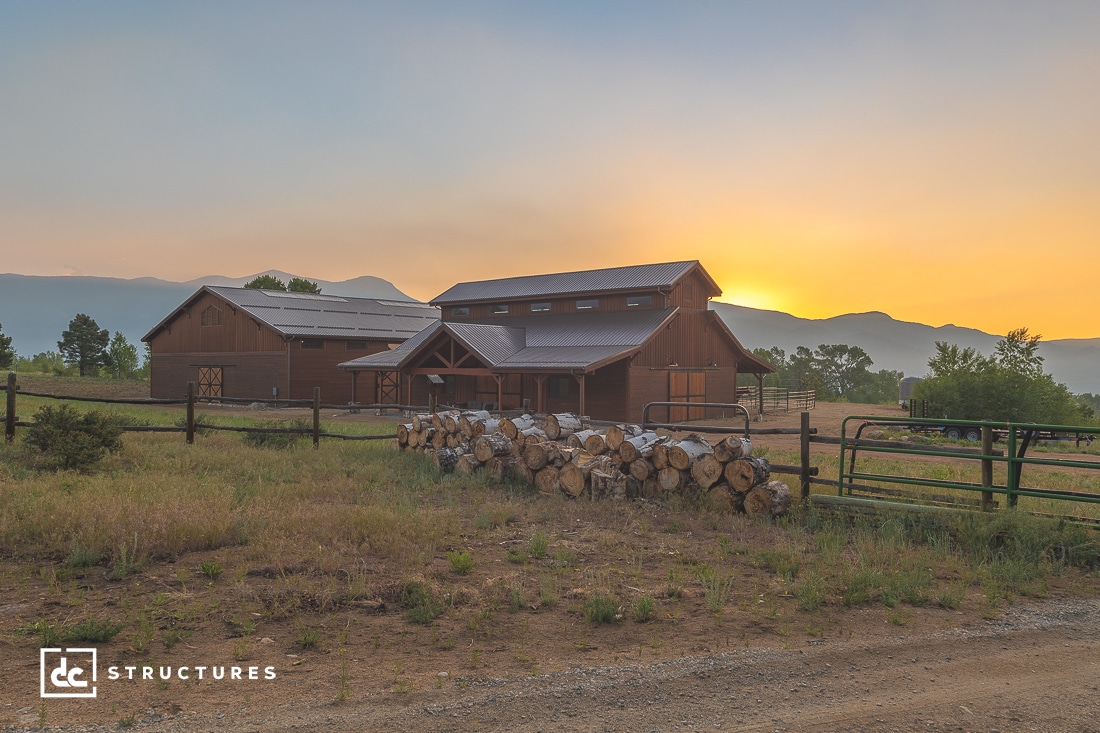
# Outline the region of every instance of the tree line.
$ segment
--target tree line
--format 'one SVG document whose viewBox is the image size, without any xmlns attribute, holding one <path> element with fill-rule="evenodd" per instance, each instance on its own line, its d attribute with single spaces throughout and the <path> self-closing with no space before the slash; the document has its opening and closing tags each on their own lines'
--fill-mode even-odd
<svg viewBox="0 0 1100 733">
<path fill-rule="evenodd" d="M 87 314 L 79 313 L 71 320 L 58 343 L 58 351 L 41 352 L 30 357 L 20 357 L 13 348 L 12 337 L 6 336 L 0 322 L 0 369 L 15 369 L 19 371 L 64 375 L 74 372 L 80 376 L 95 376 L 103 374 L 122 379 L 148 379 L 150 364 L 149 346 L 145 345 L 144 359 L 140 358 L 138 347 L 128 341 L 125 335 L 116 330 L 112 335 Z M 296 277 L 286 284 L 273 275 L 260 275 L 245 284 L 244 288 L 320 294 L 321 289 L 316 282 Z"/>
<path fill-rule="evenodd" d="M 914 388 L 913 399 L 928 401 L 934 417 L 949 419 L 1009 421 L 1061 425 L 1077 425 L 1091 423 L 1100 409 L 1100 395 L 1073 395 L 1068 388 L 1043 371 L 1043 358 L 1038 352 L 1042 336 L 1030 334 L 1026 327 L 1011 332 L 996 344 L 993 354 L 985 357 L 973 348 L 938 341 L 928 361 L 929 371 Z M 802 390 L 816 390 L 821 400 L 869 403 L 897 403 L 902 372 L 891 370 L 872 371 L 873 361 L 863 349 L 857 346 L 823 344 L 812 350 L 801 345 L 789 356 L 779 347 L 753 349 L 753 353 L 773 365 L 777 372 L 766 377 L 763 384 Z"/>
</svg>

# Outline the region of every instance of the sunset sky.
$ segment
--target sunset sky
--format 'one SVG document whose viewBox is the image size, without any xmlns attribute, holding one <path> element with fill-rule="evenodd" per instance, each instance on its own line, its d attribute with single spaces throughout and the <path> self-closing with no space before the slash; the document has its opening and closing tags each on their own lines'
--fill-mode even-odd
<svg viewBox="0 0 1100 733">
<path fill-rule="evenodd" d="M 239 276 L 273 268 L 332 281 L 374 274 L 416 298 L 430 299 L 457 281 L 698 258 L 724 290 L 723 301 L 815 318 L 872 310 L 932 325 L 954 323 L 1000 334 L 1023 325 L 1047 339 L 1100 336 L 1100 309 L 1093 306 L 1100 276 L 1100 3 L 1092 1 L 644 2 L 83 2 L 0 0 L 0 272 L 187 279 L 212 274 Z"/>
</svg>

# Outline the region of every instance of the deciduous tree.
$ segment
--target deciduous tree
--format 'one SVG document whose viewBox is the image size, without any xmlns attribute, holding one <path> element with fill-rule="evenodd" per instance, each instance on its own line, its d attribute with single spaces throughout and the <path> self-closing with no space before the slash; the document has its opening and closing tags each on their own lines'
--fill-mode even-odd
<svg viewBox="0 0 1100 733">
<path fill-rule="evenodd" d="M 287 286 L 278 278 L 269 274 L 264 274 L 256 277 L 244 285 L 244 288 L 251 289 L 287 291 Z"/>
</svg>

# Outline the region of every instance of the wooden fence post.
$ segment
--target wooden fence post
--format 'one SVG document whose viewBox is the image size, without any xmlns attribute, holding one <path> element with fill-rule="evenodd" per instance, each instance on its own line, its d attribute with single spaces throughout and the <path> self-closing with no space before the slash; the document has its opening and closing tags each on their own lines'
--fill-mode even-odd
<svg viewBox="0 0 1100 733">
<path fill-rule="evenodd" d="M 981 429 L 982 433 L 982 449 L 983 457 L 981 461 L 981 481 L 983 487 L 993 487 L 993 461 L 989 457 L 993 451 L 993 428 L 988 425 L 983 425 Z M 992 491 L 983 491 L 981 495 L 981 507 L 983 511 L 988 511 L 992 508 L 993 496 Z"/>
<path fill-rule="evenodd" d="M 809 446 L 810 440 L 810 417 L 809 412 L 804 411 L 800 413 L 800 472 L 801 496 L 803 501 L 808 501 L 810 494 L 810 450 Z"/>
<path fill-rule="evenodd" d="M 14 371 L 9 371 L 7 378 L 6 409 L 5 428 L 5 433 L 6 441 L 10 443 L 14 441 L 16 417 L 16 375 Z"/>
<path fill-rule="evenodd" d="M 319 448 L 320 426 L 320 387 L 314 387 L 313 396 L 313 425 L 312 429 L 313 441 L 313 446 L 315 450 Z"/>
<path fill-rule="evenodd" d="M 195 424 L 195 416 L 194 411 L 195 405 L 194 382 L 188 382 L 186 396 L 187 400 L 186 407 L 186 444 L 194 444 Z"/>
</svg>

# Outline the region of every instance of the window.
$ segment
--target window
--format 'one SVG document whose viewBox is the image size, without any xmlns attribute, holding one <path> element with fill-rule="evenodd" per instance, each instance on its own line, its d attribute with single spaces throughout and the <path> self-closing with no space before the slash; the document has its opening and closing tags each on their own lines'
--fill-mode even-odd
<svg viewBox="0 0 1100 733">
<path fill-rule="evenodd" d="M 345 349 L 348 351 L 360 351 L 368 349 L 368 341 L 364 340 L 349 340 L 345 342 Z"/>
<path fill-rule="evenodd" d="M 598 309 L 599 305 L 599 299 L 581 299 L 576 301 L 576 310 L 583 310 Z"/>
<path fill-rule="evenodd" d="M 626 304 L 628 308 L 636 307 L 643 308 L 652 307 L 653 299 L 651 295 L 643 295 L 639 296 L 631 296 L 627 298 Z"/>
<path fill-rule="evenodd" d="M 530 309 L 532 313 L 549 312 L 551 309 L 551 303 L 547 301 L 548 302 L 538 302 L 532 303 Z"/>
<path fill-rule="evenodd" d="M 565 376 L 551 376 L 548 381 L 548 393 L 550 398 L 555 399 L 566 399 L 570 397 L 570 378 Z"/>
<path fill-rule="evenodd" d="M 450 312 L 452 316 L 467 316 L 470 314 L 470 310 L 468 306 L 456 306 L 451 308 Z"/>
<path fill-rule="evenodd" d="M 509 312 L 509 304 L 494 304 L 489 306 L 489 315 L 507 315 Z"/>
<path fill-rule="evenodd" d="M 223 322 L 223 315 L 221 310 L 214 305 L 210 305 L 201 312 L 201 327 L 220 326 Z"/>
<path fill-rule="evenodd" d="M 442 394 L 452 395 L 456 394 L 456 375 L 443 375 L 444 382 L 441 388 Z"/>
<path fill-rule="evenodd" d="M 325 339 L 307 338 L 301 340 L 301 349 L 314 349 L 323 350 L 325 347 Z"/>
</svg>

